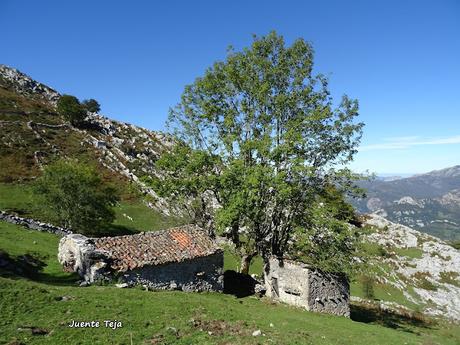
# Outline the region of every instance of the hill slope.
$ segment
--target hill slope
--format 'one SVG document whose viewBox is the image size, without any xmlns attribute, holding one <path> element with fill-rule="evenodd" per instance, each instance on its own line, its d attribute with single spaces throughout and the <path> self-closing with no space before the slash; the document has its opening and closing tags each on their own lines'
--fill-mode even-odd
<svg viewBox="0 0 460 345">
<path fill-rule="evenodd" d="M 371 233 L 367 235 L 366 239 L 371 257 L 370 262 L 373 268 L 373 277 L 379 286 L 385 287 L 387 295 L 379 295 L 380 299 L 401 304 L 414 310 L 418 310 L 430 315 L 439 316 L 460 321 L 460 251 L 454 248 L 435 237 L 420 232 L 403 225 L 393 223 L 377 215 L 370 215 L 365 223 L 373 228 Z"/>
<path fill-rule="evenodd" d="M 384 345 L 389 344 L 424 344 L 455 345 L 460 341 L 460 328 L 453 325 L 437 323 L 423 318 L 412 318 L 354 304 L 352 310 L 352 319 L 311 313 L 295 308 L 254 297 L 239 299 L 232 296 L 215 293 L 152 292 L 139 289 L 118 289 L 113 286 L 76 287 L 74 276 L 62 272 L 56 259 L 57 236 L 23 229 L 0 221 L 0 282 L 2 313 L 0 324 L 0 342 L 14 344 L 93 344 L 98 343 L 137 344 L 316 344 Z M 36 274 L 29 271 L 12 273 L 4 270 L 5 252 L 17 262 L 25 264 L 39 261 L 43 264 Z M 81 321 L 99 320 L 102 325 L 98 328 L 73 329 L 67 326 L 72 320 Z M 114 330 L 103 325 L 104 320 L 119 320 L 124 326 Z M 251 335 L 257 330 L 262 331 L 260 336 Z"/>
<path fill-rule="evenodd" d="M 89 113 L 84 128 L 75 128 L 68 123 L 56 112 L 55 105 L 60 96 L 56 91 L 5 65 L 0 65 L 0 167 L 0 182 L 13 182 L 30 180 L 39 175 L 41 167 L 59 157 L 71 157 L 96 165 L 104 176 L 118 185 L 126 187 L 133 184 L 149 197 L 150 205 L 162 209 L 166 209 L 155 193 L 141 182 L 142 175 L 156 175 L 154 164 L 162 152 L 173 145 L 172 139 L 166 135 L 129 124 L 111 120 L 95 113 Z"/>
</svg>

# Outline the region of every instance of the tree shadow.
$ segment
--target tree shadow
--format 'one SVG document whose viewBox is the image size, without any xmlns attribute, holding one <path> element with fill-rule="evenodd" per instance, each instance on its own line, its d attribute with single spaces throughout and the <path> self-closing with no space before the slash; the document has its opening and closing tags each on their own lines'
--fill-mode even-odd
<svg viewBox="0 0 460 345">
<path fill-rule="evenodd" d="M 380 325 L 389 328 L 396 329 L 411 333 L 418 334 L 413 328 L 424 328 L 429 329 L 434 327 L 435 325 L 434 321 L 428 318 L 421 313 L 417 312 L 384 310 L 379 306 L 364 304 L 350 304 L 351 313 L 350 318 L 354 321 L 365 323 L 379 324 Z"/>
<path fill-rule="evenodd" d="M 43 270 L 47 265 L 43 257 L 35 253 L 27 253 L 22 255 L 14 256 L 9 255 L 6 251 L 0 250 L 0 276 L 15 280 L 23 278 L 34 281 L 52 285 L 60 285 L 64 286 L 75 285 L 79 278 L 77 274 L 73 273 L 72 274 L 64 273 L 61 276 L 43 272 Z"/>
<path fill-rule="evenodd" d="M 231 270 L 224 271 L 224 293 L 227 294 L 233 295 L 238 298 L 246 297 L 255 294 L 255 287 L 258 283 L 258 281 L 248 275 L 244 274 Z"/>
</svg>

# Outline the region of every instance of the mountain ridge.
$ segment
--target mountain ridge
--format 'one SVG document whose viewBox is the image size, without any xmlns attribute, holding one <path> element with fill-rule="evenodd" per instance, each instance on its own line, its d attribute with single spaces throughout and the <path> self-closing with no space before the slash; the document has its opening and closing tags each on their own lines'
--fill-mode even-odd
<svg viewBox="0 0 460 345">
<path fill-rule="evenodd" d="M 375 213 L 391 220 L 414 228 L 421 231 L 449 240 L 460 240 L 460 164 L 450 167 L 391 181 L 372 180 L 368 181 L 362 181 L 358 184 L 366 190 L 366 198 L 350 200 L 360 213 Z"/>
</svg>

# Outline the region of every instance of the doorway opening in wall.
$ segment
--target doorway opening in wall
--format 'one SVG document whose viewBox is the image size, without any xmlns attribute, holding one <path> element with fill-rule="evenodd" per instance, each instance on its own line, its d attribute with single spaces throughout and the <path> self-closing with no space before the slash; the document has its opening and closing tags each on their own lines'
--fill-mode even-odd
<svg viewBox="0 0 460 345">
<path fill-rule="evenodd" d="M 273 294 L 275 297 L 279 297 L 278 279 L 279 278 L 273 277 L 272 277 L 271 280 L 271 285 Z"/>
</svg>

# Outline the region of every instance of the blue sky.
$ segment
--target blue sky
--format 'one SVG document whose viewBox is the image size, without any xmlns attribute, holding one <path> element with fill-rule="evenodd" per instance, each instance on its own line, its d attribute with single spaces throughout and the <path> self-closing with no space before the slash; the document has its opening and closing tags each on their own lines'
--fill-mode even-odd
<svg viewBox="0 0 460 345">
<path fill-rule="evenodd" d="M 215 61 L 224 59 L 228 44 L 239 49 L 251 43 L 252 34 L 263 35 L 274 29 L 289 42 L 300 36 L 311 42 L 316 52 L 315 59 L 316 70 L 329 76 L 332 93 L 336 98 L 345 93 L 360 101 L 360 119 L 366 123 L 361 150 L 351 168 L 361 171 L 366 169 L 380 173 L 418 173 L 460 164 L 460 2 L 455 0 L 426 1 L 195 1 L 40 1 L 2 0 L 0 4 L 0 21 L 2 28 L 0 62 L 15 67 L 63 93 L 73 94 L 80 98 L 97 98 L 102 105 L 102 112 L 107 116 L 155 130 L 163 130 L 168 108 L 177 103 L 184 86 L 190 83 Z"/>
</svg>

